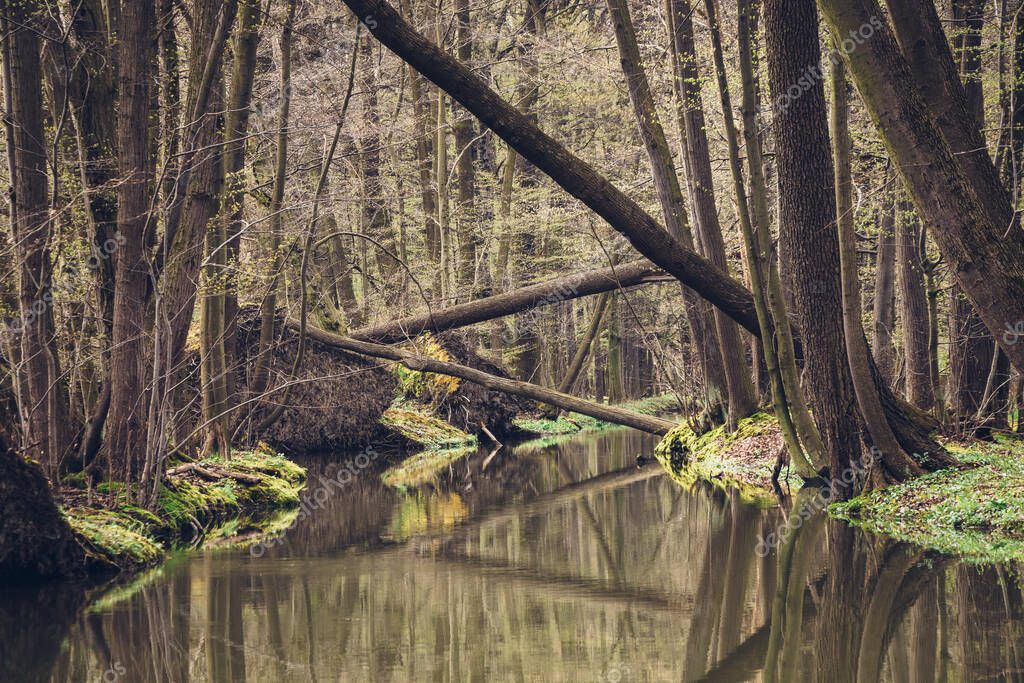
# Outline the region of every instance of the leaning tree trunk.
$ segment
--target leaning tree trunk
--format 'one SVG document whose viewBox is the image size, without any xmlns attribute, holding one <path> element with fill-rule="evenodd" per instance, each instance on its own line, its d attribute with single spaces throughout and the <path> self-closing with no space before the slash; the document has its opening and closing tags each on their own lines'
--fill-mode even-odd
<svg viewBox="0 0 1024 683">
<path fill-rule="evenodd" d="M 503 392 L 558 406 L 564 410 L 575 412 L 658 435 L 664 435 L 676 426 L 675 422 L 585 400 L 532 384 L 497 376 L 464 366 L 419 355 L 394 347 L 362 341 L 338 335 L 315 328 L 308 328 L 310 339 L 326 346 L 367 356 L 399 362 L 411 370 L 441 374 L 457 377 L 495 391 Z M 289 321 L 289 326 L 298 326 L 298 321 Z"/>
<path fill-rule="evenodd" d="M 353 338 L 382 343 L 395 343 L 414 338 L 425 331 L 440 332 L 519 313 L 538 307 L 649 283 L 663 281 L 665 277 L 658 268 L 644 259 L 609 268 L 593 270 L 530 285 L 499 294 L 418 315 L 351 332 Z"/>
<path fill-rule="evenodd" d="M 752 299 L 745 287 L 725 274 L 706 259 L 684 248 L 635 202 L 597 173 L 594 168 L 571 153 L 563 146 L 541 131 L 531 119 L 500 98 L 484 81 L 416 32 L 383 0 L 344 0 L 358 16 L 375 16 L 374 26 L 367 26 L 375 36 L 401 58 L 448 92 L 458 101 L 526 158 L 571 194 L 599 214 L 628 239 L 638 251 L 728 314 L 748 331 L 758 334 L 758 327 Z"/>
<path fill-rule="evenodd" d="M 907 61 L 901 52 L 876 0 L 818 0 L 834 32 L 841 37 L 869 34 L 856 48 L 842 53 L 871 118 L 878 123 L 879 130 L 926 223 L 930 226 L 952 272 L 993 335 L 1016 368 L 1024 368 L 1024 344 L 1008 343 L 1005 333 L 1024 320 L 1024 232 L 1011 220 L 1000 220 L 1000 216 L 1012 216 L 1005 199 L 997 202 L 998 183 L 981 182 L 965 170 L 947 133 L 931 112 Z M 898 6 L 935 13 L 931 2 L 905 2 Z M 919 52 L 929 41 L 916 41 L 913 48 Z M 983 143 L 970 149 L 985 149 Z M 928 30 L 932 23 L 919 24 Z"/>
</svg>

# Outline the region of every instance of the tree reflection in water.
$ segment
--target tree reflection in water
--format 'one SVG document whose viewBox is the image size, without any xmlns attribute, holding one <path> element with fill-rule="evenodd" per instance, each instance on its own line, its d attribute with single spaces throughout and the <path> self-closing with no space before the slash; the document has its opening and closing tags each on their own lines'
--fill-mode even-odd
<svg viewBox="0 0 1024 683">
<path fill-rule="evenodd" d="M 558 447 L 525 445 L 501 454 L 482 472 L 484 453 L 450 467 L 432 487 L 406 492 L 386 490 L 371 473 L 338 492 L 260 558 L 235 549 L 179 557 L 128 597 L 81 610 L 82 590 L 53 587 L 0 602 L 0 681 L 275 681 L 366 680 L 660 681 L 667 680 L 864 681 L 1021 680 L 1023 616 L 1019 566 L 977 569 L 865 534 L 815 514 L 784 534 L 779 549 L 762 559 L 755 551 L 759 538 L 784 527 L 783 510 L 760 510 L 711 487 L 683 492 L 651 465 L 636 465 L 636 456 L 651 453 L 652 440 L 625 430 L 580 438 Z M 338 466 L 312 462 L 311 482 Z M 800 494 L 787 514 L 798 514 L 809 494 Z"/>
</svg>

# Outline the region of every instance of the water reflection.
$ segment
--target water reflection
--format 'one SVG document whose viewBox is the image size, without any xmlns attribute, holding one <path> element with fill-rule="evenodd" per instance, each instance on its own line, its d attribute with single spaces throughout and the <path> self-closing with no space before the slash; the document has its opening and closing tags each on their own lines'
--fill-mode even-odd
<svg viewBox="0 0 1024 683">
<path fill-rule="evenodd" d="M 180 558 L 128 598 L 96 605 L 82 614 L 73 591 L 59 591 L 0 602 L 0 680 L 107 681 L 670 681 L 674 680 L 869 681 L 1021 680 L 1024 626 L 1019 566 L 975 569 L 866 535 L 813 514 L 801 525 L 784 524 L 807 500 L 798 496 L 789 512 L 759 510 L 715 489 L 685 492 L 636 457 L 651 453 L 652 439 L 618 430 L 556 447 L 525 446 L 500 454 L 483 470 L 484 453 L 448 468 L 433 486 L 410 492 L 388 491 L 367 475 L 334 492 L 318 509 L 259 558 L 243 551 L 214 551 Z M 759 539 L 784 528 L 781 544 L 765 558 L 755 552 Z M 310 463 L 314 482 L 340 464 Z"/>
</svg>

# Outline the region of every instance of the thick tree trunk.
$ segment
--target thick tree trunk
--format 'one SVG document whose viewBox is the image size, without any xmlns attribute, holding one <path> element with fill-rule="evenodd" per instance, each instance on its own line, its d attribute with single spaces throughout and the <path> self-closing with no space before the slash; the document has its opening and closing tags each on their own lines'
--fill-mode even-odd
<svg viewBox="0 0 1024 683">
<path fill-rule="evenodd" d="M 923 217 L 933 231 L 940 248 L 955 277 L 1010 360 L 1019 369 L 1024 368 L 1024 345 L 1008 343 L 1004 336 L 1024 319 L 1024 232 L 1011 220 L 1000 220 L 1012 214 L 998 182 L 994 169 L 984 179 L 965 171 L 965 163 L 954 154 L 959 147 L 937 121 L 943 114 L 937 110 L 934 117 L 914 78 L 906 59 L 900 52 L 876 0 L 818 0 L 835 34 L 842 36 L 871 34 L 856 49 L 842 52 L 868 110 L 877 125 Z M 931 2 L 919 1 L 892 4 L 895 9 L 935 12 Z M 919 40 L 912 43 L 916 54 L 921 54 L 930 42 Z M 920 28 L 929 30 L 933 22 L 917 22 Z M 969 145 L 969 149 L 986 149 L 983 140 L 980 145 Z M 966 110 L 961 106 L 955 116 L 962 117 Z"/>
<path fill-rule="evenodd" d="M 750 294 L 742 284 L 730 278 L 706 259 L 682 247 L 651 216 L 587 164 L 543 132 L 525 115 L 503 100 L 478 77 L 417 33 L 384 0 L 346 0 L 346 4 L 360 17 L 372 16 L 376 18 L 371 30 L 376 37 L 405 61 L 451 94 L 459 102 L 568 192 L 594 210 L 625 236 L 638 251 L 727 313 L 747 330 L 757 333 L 756 315 Z"/>
<path fill-rule="evenodd" d="M 353 331 L 350 336 L 356 339 L 386 343 L 395 343 L 414 338 L 424 331 L 440 332 L 519 313 L 538 307 L 653 282 L 663 281 L 665 277 L 658 268 L 644 259 L 611 268 L 589 271 L 528 286 L 500 294 L 464 303 L 422 315 L 404 318 L 377 326 Z"/>
<path fill-rule="evenodd" d="M 153 175 L 153 158 L 149 129 L 153 53 L 150 33 L 155 17 L 153 0 L 142 0 L 124 5 L 118 27 L 119 67 L 117 125 L 120 182 L 118 186 L 118 232 L 124 241 L 117 253 L 115 273 L 114 315 L 111 354 L 111 403 L 107 418 L 106 450 L 110 464 L 109 476 L 126 481 L 137 481 L 145 445 L 145 425 L 146 411 L 144 387 L 148 357 L 145 316 L 149 280 L 146 254 L 149 217 L 149 196 Z"/>
<path fill-rule="evenodd" d="M 4 59 L 9 65 L 10 113 L 13 138 L 7 142 L 13 149 L 13 219 L 12 227 L 17 265 L 20 316 L 15 330 L 20 336 L 21 378 L 27 390 L 19 407 L 29 432 L 22 437 L 27 454 L 41 464 L 48 477 L 55 480 L 60 462 L 70 445 L 69 413 L 66 390 L 57 353 L 54 324 L 50 243 L 53 224 L 49 215 L 47 170 L 42 103 L 42 77 L 38 20 L 43 9 L 40 2 L 7 2 L 3 8 Z"/>
<path fill-rule="evenodd" d="M 846 358 L 842 309 L 839 245 L 836 237 L 833 171 L 822 82 L 808 78 L 808 70 L 821 69 L 817 11 L 813 0 L 765 0 L 764 13 L 769 79 L 774 101 L 782 102 L 793 85 L 804 79 L 811 82 L 800 97 L 787 99 L 787 107 L 776 107 L 774 123 L 779 174 L 779 215 L 781 248 L 786 254 L 783 260 L 791 270 L 790 280 L 804 351 L 804 386 L 827 452 L 832 477 L 842 476 L 860 449 L 858 417 L 849 366 L 835 360 Z"/>
<path fill-rule="evenodd" d="M 528 383 L 500 377 L 464 366 L 414 354 L 395 347 L 376 344 L 345 337 L 314 328 L 309 328 L 308 333 L 312 340 L 329 347 L 364 355 L 398 362 L 412 370 L 453 376 L 475 383 L 491 390 L 503 392 L 554 405 L 565 410 L 579 413 L 617 424 L 628 426 L 653 434 L 663 435 L 676 426 L 674 422 L 592 402 Z M 298 326 L 298 321 L 289 321 L 289 326 Z"/>
</svg>

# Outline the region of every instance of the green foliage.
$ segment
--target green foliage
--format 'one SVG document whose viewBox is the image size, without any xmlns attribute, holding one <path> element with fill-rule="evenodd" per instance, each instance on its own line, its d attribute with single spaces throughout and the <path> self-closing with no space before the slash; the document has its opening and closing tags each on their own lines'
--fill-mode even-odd
<svg viewBox="0 0 1024 683">
<path fill-rule="evenodd" d="M 866 529 L 947 553 L 958 555 L 970 562 L 1002 562 L 1024 558 L 1024 440 L 999 436 L 994 443 L 947 444 L 947 448 L 972 467 L 966 470 L 946 469 L 863 495 L 850 501 L 834 504 L 829 509 L 830 513 Z"/>
</svg>

